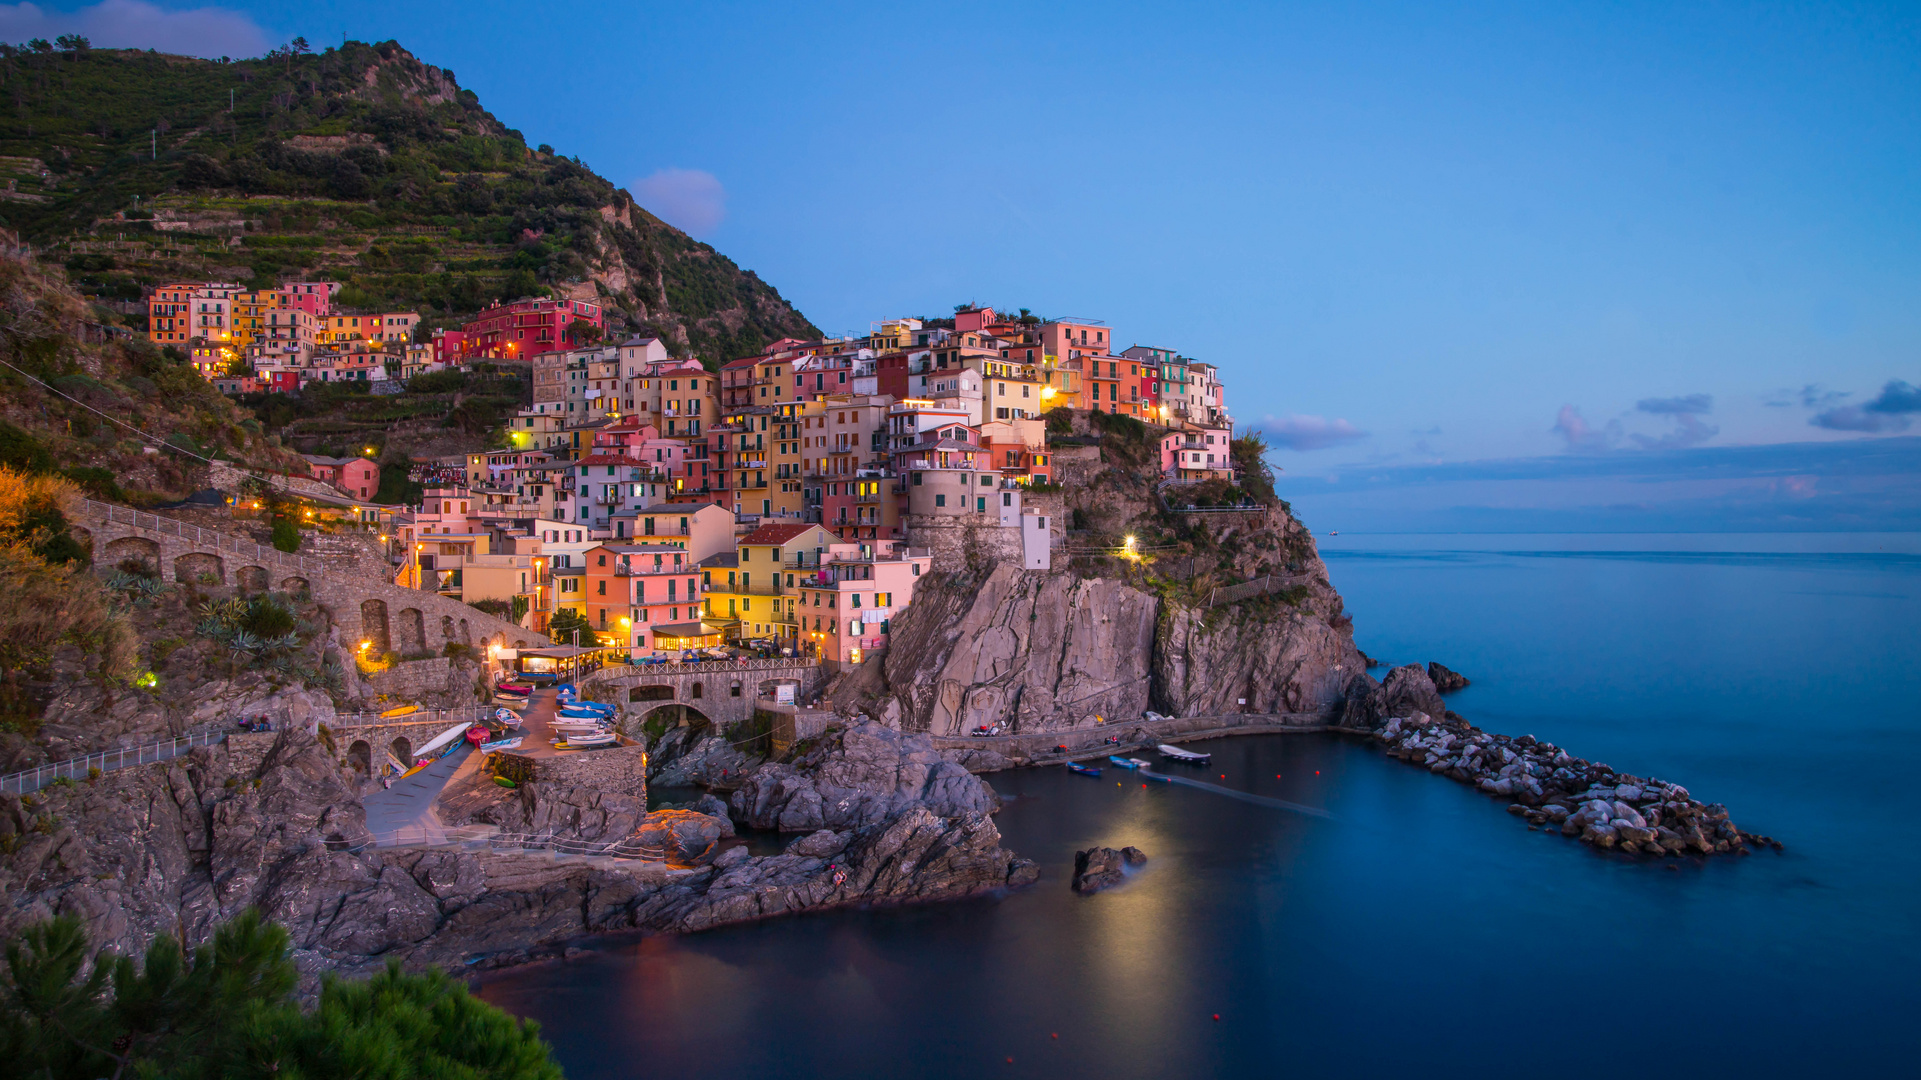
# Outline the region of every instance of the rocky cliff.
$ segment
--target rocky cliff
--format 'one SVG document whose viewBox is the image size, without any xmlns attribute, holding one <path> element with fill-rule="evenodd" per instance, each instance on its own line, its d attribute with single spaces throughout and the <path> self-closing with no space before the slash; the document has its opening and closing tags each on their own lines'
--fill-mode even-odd
<svg viewBox="0 0 1921 1080">
<path fill-rule="evenodd" d="M 95 944 L 136 951 L 163 930 L 200 943 L 220 921 L 252 906 L 288 928 L 304 971 L 352 970 L 398 959 L 417 966 L 515 962 L 563 948 L 575 936 L 610 931 L 676 932 L 840 904 L 903 902 L 958 896 L 1033 880 L 1033 865 L 1003 849 L 987 812 L 996 805 L 986 785 L 894 731 L 856 731 L 847 748 L 824 746 L 800 765 L 766 766 L 757 778 L 770 801 L 811 806 L 802 791 L 820 797 L 824 813 L 780 814 L 786 827 L 813 830 L 777 855 L 757 857 L 720 841 L 733 831 L 718 802 L 648 813 L 638 800 L 534 785 L 492 803 L 503 825 L 592 840 L 627 835 L 670 853 L 665 863 L 475 849 L 372 849 L 352 779 L 318 742 L 299 732 L 282 732 L 256 767 L 247 768 L 223 747 L 204 748 L 174 763 L 116 771 L 85 783 L 58 785 L 33 796 L 0 798 L 0 932 L 64 911 L 86 918 Z"/>
<path fill-rule="evenodd" d="M 1138 717 L 1147 709 L 1183 716 L 1237 712 L 1334 714 L 1367 664 L 1353 644 L 1351 625 L 1307 534 L 1283 507 L 1223 519 L 1175 514 L 1164 551 L 1135 560 L 1110 556 L 1059 558 L 1054 571 L 1025 571 L 1006 563 L 935 575 L 917 588 L 913 603 L 898 620 L 879 671 L 857 669 L 830 690 L 837 708 L 910 730 L 955 736 L 998 723 L 1011 731 L 1049 731 Z M 1224 586 L 1258 593 L 1236 599 Z"/>
</svg>

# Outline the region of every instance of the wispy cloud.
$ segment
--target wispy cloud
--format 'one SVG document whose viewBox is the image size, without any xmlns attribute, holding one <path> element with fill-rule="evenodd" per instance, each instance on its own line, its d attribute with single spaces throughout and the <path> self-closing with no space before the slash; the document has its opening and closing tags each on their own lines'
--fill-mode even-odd
<svg viewBox="0 0 1921 1080">
<path fill-rule="evenodd" d="M 1702 420 L 1701 416 L 1712 411 L 1713 399 L 1710 394 L 1698 393 L 1679 397 L 1642 399 L 1637 404 L 1637 411 L 1654 415 L 1672 417 L 1677 425 L 1666 434 L 1655 436 L 1636 434 L 1631 436 L 1636 445 L 1644 449 L 1675 449 L 1698 445 L 1707 441 L 1719 433 L 1719 427 Z"/>
<path fill-rule="evenodd" d="M 1831 430 L 1871 433 L 1888 433 L 1906 431 L 1912 424 L 1909 414 L 1921 412 L 1921 389 L 1901 380 L 1890 380 L 1873 399 L 1861 405 L 1842 406 L 1819 413 L 1809 420 L 1812 425 Z"/>
<path fill-rule="evenodd" d="M 1565 403 L 1558 412 L 1556 422 L 1549 430 L 1564 440 L 1566 450 L 1572 453 L 1603 453 L 1618 445 L 1622 435 L 1621 426 L 1618 420 L 1613 420 L 1598 428 L 1590 424 L 1575 405 Z"/>
<path fill-rule="evenodd" d="M 1292 414 L 1284 417 L 1267 416 L 1256 426 L 1271 446 L 1298 451 L 1320 450 L 1367 437 L 1368 433 L 1359 429 L 1344 419 L 1330 419 L 1315 415 Z"/>
<path fill-rule="evenodd" d="M 725 219 L 727 194 L 723 185 L 713 174 L 702 170 L 675 168 L 663 168 L 635 183 L 633 192 L 637 201 L 652 214 L 694 236 L 708 236 Z"/>
<path fill-rule="evenodd" d="M 107 0 L 72 11 L 47 10 L 33 3 L 0 4 L 0 40 L 18 44 L 34 38 L 52 39 L 65 34 L 83 34 L 95 47 L 153 49 L 161 52 L 204 57 L 261 55 L 269 48 L 267 35 L 250 15 L 216 6 L 171 11 L 143 0 Z"/>
<path fill-rule="evenodd" d="M 1676 397 L 1640 399 L 1636 407 L 1638 411 L 1659 415 L 1675 415 L 1704 414 L 1712 411 L 1713 399 L 1711 395 L 1702 393 Z"/>
</svg>

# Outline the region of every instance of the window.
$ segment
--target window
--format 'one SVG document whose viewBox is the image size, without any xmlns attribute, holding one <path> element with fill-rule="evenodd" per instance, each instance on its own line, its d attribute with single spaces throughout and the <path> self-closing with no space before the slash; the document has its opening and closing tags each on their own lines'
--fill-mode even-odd
<svg viewBox="0 0 1921 1080">
<path fill-rule="evenodd" d="M 946 497 L 944 493 L 937 493 L 935 497 L 935 505 L 938 507 L 945 507 L 946 503 Z"/>
<path fill-rule="evenodd" d="M 600 595 L 606 595 L 606 580 L 601 580 L 597 582 L 597 593 Z"/>
</svg>

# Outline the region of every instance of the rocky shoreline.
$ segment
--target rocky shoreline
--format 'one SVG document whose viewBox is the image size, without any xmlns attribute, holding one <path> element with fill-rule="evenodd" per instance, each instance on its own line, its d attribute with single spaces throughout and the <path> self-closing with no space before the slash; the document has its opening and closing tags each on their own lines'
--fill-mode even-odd
<svg viewBox="0 0 1921 1080">
<path fill-rule="evenodd" d="M 1603 763 L 1589 761 L 1529 735 L 1514 737 L 1484 732 L 1441 704 L 1433 679 L 1417 664 L 1394 669 L 1383 683 L 1367 689 L 1350 701 L 1349 719 L 1386 747 L 1388 755 L 1473 786 L 1491 796 L 1513 800 L 1507 811 L 1528 820 L 1531 828 L 1552 829 L 1601 849 L 1653 857 L 1748 853 L 1758 847 L 1782 848 L 1780 841 L 1737 828 L 1724 806 L 1697 801 L 1680 785 L 1618 771 Z"/>
</svg>

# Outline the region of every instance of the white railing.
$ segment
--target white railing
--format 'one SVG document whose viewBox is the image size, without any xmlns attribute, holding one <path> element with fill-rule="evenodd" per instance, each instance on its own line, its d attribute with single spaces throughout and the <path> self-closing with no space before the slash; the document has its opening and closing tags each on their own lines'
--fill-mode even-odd
<svg viewBox="0 0 1921 1080">
<path fill-rule="evenodd" d="M 648 664 L 611 664 L 583 678 L 582 682 L 609 681 L 614 679 L 647 675 L 669 675 L 817 667 L 820 662 L 818 658 L 795 657 L 791 658 L 741 658 L 726 660 Z"/>
<path fill-rule="evenodd" d="M 62 778 L 86 779 L 94 768 L 104 773 L 124 767 L 171 760 L 197 747 L 215 744 L 225 740 L 228 731 L 203 732 L 179 737 L 166 742 L 119 750 L 106 751 L 84 757 L 40 766 L 36 768 L 0 777 L 0 791 L 18 795 L 34 792 Z"/>
<path fill-rule="evenodd" d="M 443 710 L 424 710 L 383 719 L 378 713 L 363 713 L 340 714 L 333 720 L 324 722 L 330 731 L 338 733 L 358 728 L 421 725 L 432 724 L 446 726 L 456 722 L 477 723 L 491 717 L 496 705 L 475 705 Z"/>
</svg>

